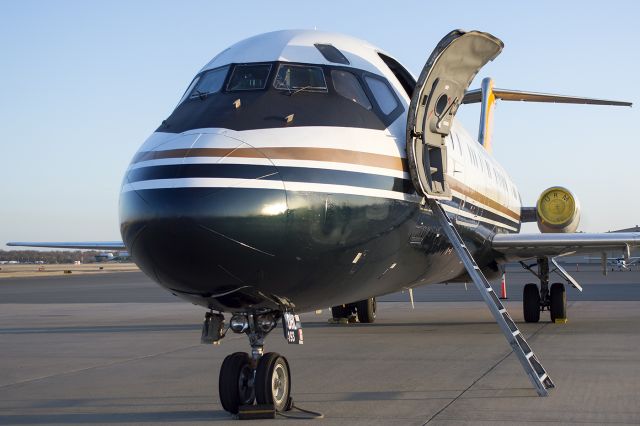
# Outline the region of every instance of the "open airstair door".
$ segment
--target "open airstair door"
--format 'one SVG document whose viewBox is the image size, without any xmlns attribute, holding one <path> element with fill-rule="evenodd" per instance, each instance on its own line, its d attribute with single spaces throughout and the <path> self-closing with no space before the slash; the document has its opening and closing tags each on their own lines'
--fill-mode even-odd
<svg viewBox="0 0 640 426">
<path fill-rule="evenodd" d="M 451 194 L 446 179 L 446 169 L 447 159 L 444 138 L 449 135 L 453 119 L 469 85 L 479 70 L 488 62 L 494 59 L 501 51 L 504 45 L 500 40 L 490 34 L 476 31 L 465 32 L 461 30 L 454 30 L 444 37 L 438 44 L 430 56 L 421 73 L 412 96 L 407 123 L 407 153 L 410 174 L 415 188 L 429 199 L 451 199 Z"/>
</svg>

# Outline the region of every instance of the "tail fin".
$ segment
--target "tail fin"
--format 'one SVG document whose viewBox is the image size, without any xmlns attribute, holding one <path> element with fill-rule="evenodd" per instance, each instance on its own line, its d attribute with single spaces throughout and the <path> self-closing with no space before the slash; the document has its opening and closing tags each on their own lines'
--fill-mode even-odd
<svg viewBox="0 0 640 426">
<path fill-rule="evenodd" d="M 466 92 L 462 102 L 463 104 L 476 103 L 481 102 L 481 110 L 478 140 L 482 146 L 491 153 L 491 144 L 493 121 L 493 113 L 496 100 L 537 102 L 552 103 L 588 104 L 597 105 L 632 106 L 632 103 L 628 102 L 599 99 L 550 94 L 503 89 L 494 88 L 492 79 L 488 77 L 482 80 L 481 88 Z"/>
<path fill-rule="evenodd" d="M 494 84 L 491 78 L 487 77 L 482 80 L 481 87 L 481 107 L 479 128 L 478 141 L 489 153 L 493 150 L 491 144 L 493 125 L 493 114 L 495 106 L 496 97 L 493 90 Z M 466 100 L 466 94 L 464 99 Z"/>
</svg>

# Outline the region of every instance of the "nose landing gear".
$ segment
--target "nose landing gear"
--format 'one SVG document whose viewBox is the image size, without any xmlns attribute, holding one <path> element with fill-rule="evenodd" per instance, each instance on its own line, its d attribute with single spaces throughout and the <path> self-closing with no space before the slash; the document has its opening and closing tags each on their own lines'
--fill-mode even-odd
<svg viewBox="0 0 640 426">
<path fill-rule="evenodd" d="M 251 355 L 243 352 L 236 352 L 226 357 L 221 366 L 219 378 L 219 394 L 222 407 L 231 414 L 238 414 L 242 406 L 252 405 L 254 401 L 258 404 L 266 404 L 273 407 L 273 412 L 287 411 L 290 407 L 291 403 L 290 393 L 291 389 L 291 372 L 286 358 L 274 352 L 264 354 L 264 338 L 277 326 L 277 321 L 281 315 L 277 313 L 266 313 L 264 314 L 234 314 L 230 322 L 230 329 L 236 333 L 245 333 L 249 338 L 251 349 Z"/>
</svg>

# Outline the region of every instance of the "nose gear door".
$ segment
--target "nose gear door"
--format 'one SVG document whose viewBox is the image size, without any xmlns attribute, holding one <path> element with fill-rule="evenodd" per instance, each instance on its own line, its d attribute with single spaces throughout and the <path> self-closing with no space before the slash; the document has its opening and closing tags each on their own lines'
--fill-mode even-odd
<svg viewBox="0 0 640 426">
<path fill-rule="evenodd" d="M 407 123 L 407 153 L 410 174 L 414 185 L 419 192 L 427 198 L 451 200 L 451 194 L 446 178 L 446 169 L 447 159 L 444 139 L 450 132 L 453 119 L 469 85 L 479 70 L 500 53 L 504 45 L 502 41 L 490 34 L 476 31 L 467 32 L 460 30 L 454 30 L 444 37 L 438 44 L 430 56 L 421 73 L 412 96 Z"/>
</svg>

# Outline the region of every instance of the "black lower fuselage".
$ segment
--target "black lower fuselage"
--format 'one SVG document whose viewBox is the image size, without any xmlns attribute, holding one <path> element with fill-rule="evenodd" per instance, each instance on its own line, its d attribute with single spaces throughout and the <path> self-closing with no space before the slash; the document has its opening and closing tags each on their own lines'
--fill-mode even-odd
<svg viewBox="0 0 640 426">
<path fill-rule="evenodd" d="M 273 189 L 223 188 L 166 188 L 124 192 L 121 197 L 122 236 L 136 262 L 146 274 L 175 294 L 197 304 L 221 311 L 245 311 L 276 308 L 284 304 L 293 304 L 301 312 L 359 300 L 392 292 L 411 286 L 464 279 L 464 269 L 432 214 L 417 202 L 356 195 L 302 192 Z M 489 239 L 498 228 L 464 218 L 465 224 L 460 230 L 479 265 L 490 271 L 497 270 Z M 454 201 L 448 204 L 467 212 L 472 204 Z M 265 206 L 287 206 L 274 211 L 265 210 Z"/>
</svg>

